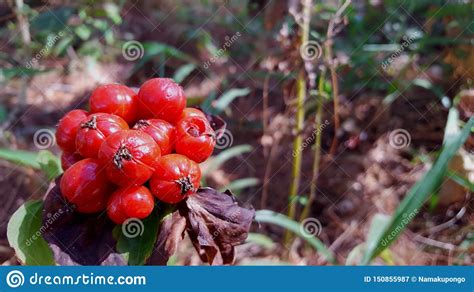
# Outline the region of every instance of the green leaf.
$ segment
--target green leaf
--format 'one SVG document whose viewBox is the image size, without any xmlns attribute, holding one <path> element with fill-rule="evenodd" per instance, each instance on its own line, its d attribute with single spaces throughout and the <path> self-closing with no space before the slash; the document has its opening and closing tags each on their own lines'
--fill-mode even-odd
<svg viewBox="0 0 474 292">
<path fill-rule="evenodd" d="M 41 167 L 37 159 L 38 155 L 38 153 L 26 151 L 18 150 L 12 150 L 8 149 L 0 148 L 0 159 L 8 160 L 9 161 L 18 165 L 30 167 L 36 169 L 40 169 Z"/>
<path fill-rule="evenodd" d="M 14 248 L 16 255 L 21 262 L 26 265 L 55 265 L 55 262 L 52 251 L 42 236 L 43 229 L 47 228 L 41 224 L 41 214 L 43 205 L 43 201 L 29 201 L 22 205 L 11 217 L 7 229 L 7 235 L 10 246 Z"/>
<path fill-rule="evenodd" d="M 0 82 L 2 81 L 11 79 L 17 77 L 21 77 L 25 76 L 26 77 L 30 77 L 38 74 L 43 73 L 50 71 L 51 70 L 40 70 L 31 68 L 23 67 L 14 67 L 12 68 L 0 68 Z"/>
<path fill-rule="evenodd" d="M 34 169 L 41 170 L 47 176 L 48 180 L 51 180 L 58 176 L 62 173 L 61 163 L 59 158 L 49 151 L 45 150 L 42 150 L 38 152 L 34 152 L 19 150 L 0 149 L 0 159 L 7 160 L 15 164 L 22 166 L 30 167 Z"/>
<path fill-rule="evenodd" d="M 438 158 L 430 170 L 426 173 L 422 179 L 413 186 L 393 214 L 387 227 L 383 228 L 383 232 L 378 233 L 367 248 L 361 264 L 366 266 L 373 259 L 394 242 L 416 215 L 430 195 L 438 190 L 447 171 L 447 167 L 449 162 L 463 144 L 469 135 L 474 124 L 474 117 L 470 119 L 460 132 L 457 125 L 458 121 L 458 113 L 456 109 L 452 108 L 449 113 L 448 120 L 445 132 L 445 138 L 443 146 Z"/>
<path fill-rule="evenodd" d="M 204 112 L 211 112 L 212 108 L 212 103 L 217 97 L 217 92 L 214 90 L 210 92 L 210 93 L 204 101 L 202 102 L 201 107 Z"/>
<path fill-rule="evenodd" d="M 132 74 L 142 67 L 146 63 L 151 60 L 157 56 L 162 55 L 168 58 L 174 58 L 182 60 L 191 63 L 197 63 L 191 56 L 184 53 L 176 48 L 163 43 L 157 42 L 146 42 L 142 43 L 143 49 L 143 57 L 138 60 L 131 73 Z"/>
<path fill-rule="evenodd" d="M 276 245 L 274 241 L 269 237 L 265 235 L 257 233 L 249 233 L 245 242 L 259 245 L 267 249 L 273 249 Z"/>
<path fill-rule="evenodd" d="M 54 9 L 48 8 L 32 19 L 31 23 L 31 27 L 39 32 L 58 32 L 64 29 L 66 24 L 71 16 L 75 13 L 75 9 L 70 7 L 60 7 L 62 8 Z"/>
<path fill-rule="evenodd" d="M 157 209 L 156 207 L 151 215 L 143 220 L 133 219 L 126 225 L 119 225 L 114 229 L 114 233 L 117 239 L 117 249 L 128 261 L 128 265 L 143 265 L 152 253 L 154 245 L 156 241 L 160 219 Z M 124 234 L 124 230 L 126 233 L 128 225 L 128 234 L 132 234 L 132 236 Z"/>
<path fill-rule="evenodd" d="M 297 222 L 292 220 L 285 215 L 268 210 L 260 210 L 256 212 L 255 217 L 255 221 L 262 223 L 267 223 L 274 224 L 278 226 L 282 227 L 294 233 L 302 239 L 308 242 L 313 248 L 324 256 L 328 261 L 332 263 L 336 263 L 334 256 L 330 250 L 318 238 L 304 234 L 300 224 Z"/>
<path fill-rule="evenodd" d="M 7 112 L 6 107 L 2 105 L 0 105 L 0 123 L 2 123 L 6 120 L 8 115 Z"/>
<path fill-rule="evenodd" d="M 53 50 L 53 54 L 56 56 L 60 56 L 61 55 L 73 44 L 74 40 L 74 36 L 72 35 L 67 35 L 58 41 Z"/>
<path fill-rule="evenodd" d="M 180 67 L 175 73 L 173 77 L 173 79 L 176 83 L 180 83 L 184 81 L 187 76 L 189 76 L 190 73 L 195 70 L 197 66 L 194 64 L 190 63 Z"/>
<path fill-rule="evenodd" d="M 62 172 L 61 162 L 59 158 L 49 151 L 45 150 L 41 150 L 37 155 L 37 160 L 43 173 L 47 176 L 48 180 L 52 180 L 60 175 Z"/>
<path fill-rule="evenodd" d="M 104 10 L 108 18 L 112 20 L 115 25 L 120 25 L 122 22 L 122 18 L 120 14 L 120 9 L 116 4 L 112 3 L 105 3 L 104 6 Z"/>
<path fill-rule="evenodd" d="M 234 194 L 246 188 L 255 186 L 259 184 L 260 183 L 259 179 L 255 178 L 241 178 L 243 179 L 238 179 L 233 181 L 229 184 L 226 186 L 221 188 L 219 191 L 223 192 L 228 189 L 232 191 Z"/>
<path fill-rule="evenodd" d="M 202 164 L 203 165 L 202 169 L 203 175 L 204 178 L 207 174 L 211 173 L 219 168 L 227 161 L 241 154 L 249 152 L 253 149 L 251 145 L 243 144 L 245 145 L 240 145 L 232 147 L 221 152 L 217 155 L 212 157 Z"/>
<path fill-rule="evenodd" d="M 474 183 L 473 183 L 467 178 L 453 171 L 448 170 L 447 177 L 448 177 L 463 187 L 471 192 L 474 192 Z"/>
<path fill-rule="evenodd" d="M 86 25 L 80 25 L 74 29 L 75 32 L 83 41 L 88 40 L 92 33 L 91 29 Z"/>
<path fill-rule="evenodd" d="M 365 248 L 366 250 L 370 249 L 374 249 L 379 243 L 379 238 L 383 237 L 383 232 L 387 229 L 390 223 L 391 218 L 387 215 L 379 213 L 378 213 L 373 216 L 365 244 Z"/>
<path fill-rule="evenodd" d="M 216 101 L 211 109 L 211 113 L 214 114 L 219 114 L 226 109 L 229 105 L 235 98 L 248 95 L 251 91 L 249 88 L 243 88 L 239 89 L 237 88 L 233 88 L 223 93 Z"/>
</svg>

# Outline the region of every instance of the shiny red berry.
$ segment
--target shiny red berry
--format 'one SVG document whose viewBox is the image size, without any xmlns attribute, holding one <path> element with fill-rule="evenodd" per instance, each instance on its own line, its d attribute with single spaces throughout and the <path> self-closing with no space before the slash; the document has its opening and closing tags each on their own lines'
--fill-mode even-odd
<svg viewBox="0 0 474 292">
<path fill-rule="evenodd" d="M 173 123 L 180 119 L 182 112 L 186 105 L 186 99 L 182 88 L 171 79 L 163 78 L 156 78 L 146 81 L 141 87 L 137 96 L 139 103 L 140 112 L 139 115 L 142 119 L 157 118 Z"/>
<path fill-rule="evenodd" d="M 76 146 L 77 150 L 82 156 L 92 158 L 97 158 L 99 149 L 102 144 L 107 137 L 112 134 L 129 128 L 127 123 L 121 118 L 115 115 L 103 113 L 95 113 L 97 114 L 92 114 L 82 121 L 76 137 Z"/>
<path fill-rule="evenodd" d="M 132 89 L 124 85 L 116 84 L 108 84 L 106 85 L 102 85 L 96 88 L 92 93 L 89 101 L 91 113 L 107 113 L 116 115 L 122 118 L 128 123 L 132 123 L 136 121 L 138 110 L 136 94 Z"/>
<path fill-rule="evenodd" d="M 85 158 L 76 152 L 73 153 L 69 152 L 63 152 L 61 155 L 61 164 L 62 168 L 64 171 L 71 167 L 72 165 L 81 160 Z"/>
<path fill-rule="evenodd" d="M 98 160 L 89 158 L 79 161 L 66 170 L 61 179 L 60 184 L 61 194 L 71 203 L 75 204 L 78 212 L 85 213 L 95 213 L 104 210 L 113 187 L 108 181 L 103 167 L 99 164 Z"/>
<path fill-rule="evenodd" d="M 76 152 L 76 145 L 75 143 L 77 132 L 79 128 L 81 121 L 87 117 L 88 113 L 83 110 L 77 109 L 69 112 L 64 115 L 64 116 L 59 122 L 56 133 L 56 141 L 58 145 L 62 150 L 70 152 Z"/>
<path fill-rule="evenodd" d="M 200 110 L 196 108 L 195 108 L 188 107 L 184 109 L 180 119 L 183 119 L 189 117 L 201 117 L 205 119 L 207 119 L 205 114 Z"/>
<path fill-rule="evenodd" d="M 107 212 L 111 220 L 118 224 L 122 224 L 126 219 L 133 218 L 143 219 L 149 216 L 153 210 L 154 206 L 154 199 L 149 190 L 143 186 L 133 186 L 129 187 L 122 187 L 113 193 L 108 203 Z"/>
<path fill-rule="evenodd" d="M 173 151 L 176 137 L 175 129 L 173 125 L 163 120 L 159 119 L 152 119 L 148 120 L 139 120 L 135 125 L 133 129 L 144 132 L 151 136 L 161 149 L 161 154 L 164 155 L 169 154 Z"/>
<path fill-rule="evenodd" d="M 154 170 L 154 165 L 161 155 L 160 148 L 152 138 L 147 133 L 131 130 L 124 130 L 110 135 L 101 146 L 99 152 L 99 158 L 106 168 L 106 172 L 109 179 L 116 184 L 122 186 L 141 185 L 147 181 L 151 176 Z"/>
<path fill-rule="evenodd" d="M 175 146 L 176 153 L 182 154 L 199 163 L 204 161 L 212 154 L 216 142 L 215 133 L 207 120 L 200 117 L 192 116 L 193 117 L 188 117 L 179 121 L 176 126 L 176 130 L 177 134 Z"/>
<path fill-rule="evenodd" d="M 160 200 L 164 202 L 173 204 L 177 203 L 195 192 L 199 187 L 201 176 L 199 165 L 185 156 L 178 154 L 170 154 L 161 157 L 155 167 L 156 169 L 151 179 L 150 184 L 152 194 Z"/>
</svg>

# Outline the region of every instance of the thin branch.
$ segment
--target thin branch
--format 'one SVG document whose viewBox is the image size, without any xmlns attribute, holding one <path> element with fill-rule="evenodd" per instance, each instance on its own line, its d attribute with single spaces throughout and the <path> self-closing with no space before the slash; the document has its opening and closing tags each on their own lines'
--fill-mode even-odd
<svg viewBox="0 0 474 292">
<path fill-rule="evenodd" d="M 347 9 L 351 2 L 351 0 L 346 0 L 342 6 L 338 9 L 334 16 L 329 22 L 327 33 L 327 38 L 325 42 L 325 52 L 326 62 L 329 68 L 330 72 L 332 87 L 333 95 L 334 117 L 334 135 L 329 152 L 330 155 L 333 155 L 336 151 L 338 142 L 337 139 L 337 135 L 340 127 L 339 106 L 339 92 L 337 76 L 336 71 L 336 66 L 334 60 L 332 48 L 333 44 L 333 39 L 336 33 L 335 28 L 337 24 L 341 23 L 341 17 L 344 11 Z"/>
</svg>

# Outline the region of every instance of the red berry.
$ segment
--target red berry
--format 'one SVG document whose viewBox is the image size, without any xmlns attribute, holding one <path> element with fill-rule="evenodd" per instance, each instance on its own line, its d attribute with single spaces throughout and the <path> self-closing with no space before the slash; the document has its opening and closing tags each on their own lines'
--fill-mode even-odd
<svg viewBox="0 0 474 292">
<path fill-rule="evenodd" d="M 56 140 L 58 145 L 62 150 L 72 152 L 76 152 L 76 147 L 75 142 L 78 129 L 81 122 L 83 120 L 87 117 L 87 112 L 83 110 L 78 109 L 67 112 L 64 116 L 59 122 L 56 133 Z"/>
<path fill-rule="evenodd" d="M 110 219 L 118 224 L 122 224 L 126 219 L 133 218 L 143 219 L 149 216 L 153 210 L 154 206 L 154 199 L 149 190 L 143 186 L 133 186 L 131 187 L 122 187 L 113 193 L 109 201 L 107 211 Z"/>
<path fill-rule="evenodd" d="M 201 117 L 205 119 L 207 119 L 205 114 L 200 110 L 196 108 L 194 108 L 188 107 L 184 109 L 180 119 L 184 119 L 185 118 L 194 116 Z"/>
<path fill-rule="evenodd" d="M 61 179 L 60 184 L 61 194 L 71 203 L 75 204 L 79 212 L 84 213 L 95 213 L 104 210 L 110 194 L 112 190 L 112 186 L 108 181 L 104 170 L 97 160 L 89 158 L 79 161 L 66 170 Z"/>
<path fill-rule="evenodd" d="M 198 164 L 184 156 L 179 154 L 170 154 L 161 157 L 155 167 L 156 169 L 150 182 L 151 191 L 155 197 L 164 202 L 174 204 L 172 203 L 177 203 L 195 192 L 199 187 L 201 172 Z"/>
<path fill-rule="evenodd" d="M 158 118 L 172 123 L 177 121 L 181 116 L 182 112 L 186 105 L 186 100 L 182 88 L 171 79 L 163 78 L 156 78 L 146 81 L 141 87 L 137 96 L 139 102 L 140 116 L 142 118 Z"/>
<path fill-rule="evenodd" d="M 130 130 L 124 130 L 110 135 L 101 146 L 99 152 L 99 158 L 106 167 L 107 176 L 113 182 L 121 186 L 140 185 L 146 182 L 151 176 L 154 170 L 154 165 L 157 159 L 162 155 L 159 147 L 153 139 L 147 134 L 142 132 Z"/>
<path fill-rule="evenodd" d="M 204 161 L 212 154 L 216 142 L 214 130 L 211 127 L 206 119 L 194 116 L 183 119 L 178 122 L 176 126 L 177 136 L 175 146 L 176 153 L 182 154 L 199 163 Z"/>
<path fill-rule="evenodd" d="M 164 155 L 169 154 L 173 151 L 176 137 L 175 129 L 173 125 L 163 120 L 157 119 L 152 119 L 148 120 L 140 120 L 134 125 L 133 129 L 144 132 L 151 136 L 161 149 L 161 154 Z"/>
<path fill-rule="evenodd" d="M 103 113 L 95 113 L 97 114 L 92 114 L 82 121 L 76 137 L 76 146 L 77 150 L 83 157 L 97 158 L 99 149 L 102 144 L 107 137 L 112 134 L 129 128 L 127 123 L 121 118 L 115 115 Z"/>
<path fill-rule="evenodd" d="M 66 170 L 74 164 L 79 161 L 85 158 L 76 152 L 73 153 L 69 152 L 63 152 L 61 155 L 61 162 L 62 168 L 64 171 Z"/>
<path fill-rule="evenodd" d="M 111 196 L 107 204 L 107 212 L 108 216 L 111 220 L 117 224 L 121 224 L 129 218 L 126 214 L 123 207 L 122 201 L 122 197 L 120 193 L 114 192 Z"/>
<path fill-rule="evenodd" d="M 126 122 L 131 123 L 135 122 L 138 110 L 136 95 L 134 91 L 125 85 L 115 84 L 108 84 L 97 87 L 91 94 L 89 103 L 91 112 L 94 113 L 107 113 L 116 115 L 124 119 Z"/>
</svg>

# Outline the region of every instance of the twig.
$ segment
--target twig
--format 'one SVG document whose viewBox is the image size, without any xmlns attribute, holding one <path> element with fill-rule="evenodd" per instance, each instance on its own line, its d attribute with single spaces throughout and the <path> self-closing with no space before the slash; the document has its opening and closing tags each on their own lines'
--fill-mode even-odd
<svg viewBox="0 0 474 292">
<path fill-rule="evenodd" d="M 457 249 L 457 246 L 454 245 L 450 243 L 441 242 L 436 240 L 417 235 L 418 236 L 415 236 L 414 240 L 424 244 L 432 246 L 443 249 L 452 251 Z"/>
<path fill-rule="evenodd" d="M 305 219 L 309 214 L 312 205 L 316 197 L 317 189 L 317 182 L 319 175 L 321 155 L 321 146 L 322 132 L 321 127 L 324 89 L 325 73 L 324 68 L 320 74 L 318 85 L 318 96 L 316 96 L 317 102 L 317 107 L 314 125 L 314 130 L 316 134 L 316 138 L 314 151 L 314 155 L 312 175 L 310 186 L 310 194 L 306 205 L 301 215 L 300 220 Z"/>
<path fill-rule="evenodd" d="M 465 206 L 460 209 L 460 211 L 456 214 L 457 215 L 446 222 L 443 223 L 435 226 L 429 229 L 428 232 L 430 234 L 437 233 L 452 226 L 453 225 L 459 220 L 463 217 L 466 211 L 466 207 Z"/>
<path fill-rule="evenodd" d="M 344 232 L 329 246 L 329 250 L 333 251 L 333 252 L 339 248 L 344 242 L 346 239 L 353 236 L 354 231 L 356 231 L 358 225 L 357 225 L 356 221 L 352 221 L 348 227 L 349 228 L 345 228 Z"/>
<path fill-rule="evenodd" d="M 278 148 L 280 143 L 281 137 L 281 135 L 273 135 L 273 139 L 266 165 L 263 182 L 263 187 L 261 200 L 260 204 L 262 209 L 265 209 L 268 197 L 268 186 L 270 182 L 270 177 L 275 156 L 278 152 Z"/>
<path fill-rule="evenodd" d="M 268 133 L 268 123 L 269 119 L 268 106 L 268 92 L 269 78 L 270 74 L 267 74 L 264 80 L 262 97 L 263 101 L 263 116 L 262 120 L 263 128 L 263 137 L 267 137 Z M 264 147 L 264 156 L 267 157 L 268 155 L 268 149 L 265 144 Z"/>
<path fill-rule="evenodd" d="M 352 0 L 346 0 L 342 6 L 338 9 L 334 16 L 329 22 L 327 33 L 327 38 L 325 42 L 325 52 L 326 62 L 329 68 L 330 72 L 332 87 L 333 94 L 334 114 L 334 135 L 329 152 L 329 155 L 334 155 L 336 151 L 338 142 L 337 139 L 337 135 L 340 127 L 339 106 L 339 97 L 338 99 L 339 91 L 336 71 L 336 67 L 334 63 L 332 48 L 333 44 L 333 39 L 336 33 L 335 26 L 341 22 L 341 15 L 347 8 L 350 4 Z"/>
</svg>

